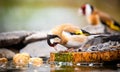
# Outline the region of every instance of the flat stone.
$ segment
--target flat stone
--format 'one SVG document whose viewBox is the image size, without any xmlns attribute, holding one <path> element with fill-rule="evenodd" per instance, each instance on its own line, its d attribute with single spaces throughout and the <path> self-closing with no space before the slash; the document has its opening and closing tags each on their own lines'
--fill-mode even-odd
<svg viewBox="0 0 120 72">
<path fill-rule="evenodd" d="M 14 52 L 8 49 L 4 48 L 0 48 L 0 58 L 4 58 L 3 57 L 8 59 L 12 59 L 15 54 Z"/>
<path fill-rule="evenodd" d="M 48 45 L 47 42 L 47 40 L 41 40 L 43 41 L 38 41 L 30 43 L 22 49 L 20 50 L 21 54 L 23 52 L 30 54 L 30 56 L 35 57 L 50 57 L 50 53 L 52 52 L 56 52 L 56 50 Z M 63 50 L 63 51 L 67 49 L 67 48 L 64 47 L 60 45 L 57 45 L 57 51 Z"/>
<path fill-rule="evenodd" d="M 32 34 L 32 32 L 24 31 L 14 31 L 12 32 L 6 32 L 0 33 L 0 47 L 4 47 L 13 45 L 21 43 L 24 39 L 26 37 L 31 34 Z"/>
</svg>

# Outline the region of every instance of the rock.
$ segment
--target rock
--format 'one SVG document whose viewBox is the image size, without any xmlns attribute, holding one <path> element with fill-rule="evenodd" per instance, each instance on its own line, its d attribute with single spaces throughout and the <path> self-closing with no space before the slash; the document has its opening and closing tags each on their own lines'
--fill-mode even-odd
<svg viewBox="0 0 120 72">
<path fill-rule="evenodd" d="M 13 62 L 16 67 L 23 67 L 27 65 L 28 65 L 30 57 L 31 56 L 27 53 L 20 53 L 16 54 L 13 58 Z"/>
<path fill-rule="evenodd" d="M 106 45 L 108 48 L 109 45 L 113 45 L 113 46 L 119 43 L 120 41 L 120 35 L 102 35 L 100 36 L 96 36 L 96 37 L 89 40 L 83 45 L 80 49 L 83 51 L 87 50 L 90 46 L 97 45 L 98 45 L 98 47 L 103 47 L 103 43 L 105 43 L 104 46 L 104 49 Z M 110 43 L 107 43 L 105 42 L 109 42 Z M 111 40 L 113 42 L 110 42 Z M 99 49 L 100 49 L 101 48 L 99 48 Z"/>
<path fill-rule="evenodd" d="M 8 62 L 7 58 L 0 58 L 0 68 L 6 68 L 7 62 Z"/>
<path fill-rule="evenodd" d="M 11 32 L 6 32 L 0 33 L 0 47 L 4 47 L 8 48 L 16 53 L 18 53 L 20 49 L 21 49 L 27 45 L 29 43 L 31 43 L 37 41 L 46 40 L 47 39 L 47 35 L 48 31 L 15 31 Z"/>
<path fill-rule="evenodd" d="M 107 41 L 109 42 L 102 43 L 95 45 L 93 45 L 89 47 L 88 48 L 86 51 L 114 51 L 120 49 L 120 43 L 116 41 Z"/>
<path fill-rule="evenodd" d="M 48 31 L 38 31 L 40 32 L 35 32 L 35 33 L 30 35 L 25 38 L 24 43 L 27 44 L 32 42 L 39 41 L 47 39 L 47 35 Z"/>
<path fill-rule="evenodd" d="M 98 51 L 97 47 L 95 46 L 91 46 L 86 50 L 89 51 Z"/>
<path fill-rule="evenodd" d="M 6 32 L 0 33 L 0 47 L 4 47 L 14 45 L 22 42 L 26 36 L 27 37 L 29 35 L 30 35 L 34 32 L 22 31 L 14 31 L 12 32 Z"/>
<path fill-rule="evenodd" d="M 96 45 L 100 43 L 103 43 L 103 41 L 102 37 L 97 37 L 93 38 L 87 41 L 80 49 L 81 51 L 85 51 L 91 46 Z"/>
<path fill-rule="evenodd" d="M 29 53 L 31 57 L 50 57 L 50 52 L 56 52 L 54 48 L 50 47 L 47 43 L 47 40 L 41 40 L 43 41 L 39 41 L 31 43 L 26 46 L 20 50 L 20 53 L 24 52 Z M 65 50 L 68 49 L 60 45 L 57 45 L 57 49 L 58 51 L 63 50 Z"/>
<path fill-rule="evenodd" d="M 34 58 L 30 58 L 29 63 L 30 64 L 34 65 L 32 66 L 37 66 L 38 67 L 42 65 L 43 63 L 43 62 L 42 58 L 36 58 L 38 57 Z"/>
<path fill-rule="evenodd" d="M 8 49 L 2 48 L 0 48 L 0 58 L 3 58 L 4 57 L 8 59 L 12 59 L 15 54 L 14 52 Z"/>
</svg>

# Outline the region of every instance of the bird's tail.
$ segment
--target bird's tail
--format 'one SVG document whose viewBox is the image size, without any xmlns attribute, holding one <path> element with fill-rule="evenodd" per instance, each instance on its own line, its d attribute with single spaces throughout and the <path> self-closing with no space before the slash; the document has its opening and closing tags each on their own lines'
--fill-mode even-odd
<svg viewBox="0 0 120 72">
<path fill-rule="evenodd" d="M 118 31 L 120 31 L 120 24 L 118 22 L 114 21 L 114 25 L 118 28 Z"/>
</svg>

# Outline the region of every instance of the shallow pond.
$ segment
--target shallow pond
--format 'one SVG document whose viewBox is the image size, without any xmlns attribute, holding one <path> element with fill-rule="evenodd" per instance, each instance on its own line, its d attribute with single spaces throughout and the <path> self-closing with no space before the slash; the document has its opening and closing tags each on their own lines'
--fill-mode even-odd
<svg viewBox="0 0 120 72">
<path fill-rule="evenodd" d="M 58 63 L 54 64 L 50 64 L 46 63 L 40 66 L 41 67 L 36 67 L 32 65 L 29 65 L 26 67 L 21 68 L 7 67 L 7 69 L 0 69 L 0 72 L 120 72 L 120 67 L 119 67 L 116 65 L 107 65 L 103 66 L 102 64 L 98 64 L 90 65 L 93 63 L 89 64 L 80 64 L 82 65 L 79 64 L 75 65 L 71 65 L 71 63 L 66 63 L 59 62 L 59 64 L 56 64 Z M 60 66 L 61 63 L 63 64 L 61 65 Z"/>
</svg>

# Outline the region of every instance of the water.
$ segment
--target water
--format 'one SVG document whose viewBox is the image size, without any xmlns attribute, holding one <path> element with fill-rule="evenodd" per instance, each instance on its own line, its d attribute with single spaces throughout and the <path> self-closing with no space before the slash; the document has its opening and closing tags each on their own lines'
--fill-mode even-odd
<svg viewBox="0 0 120 72">
<path fill-rule="evenodd" d="M 17 68 L 9 68 L 6 70 L 7 69 L 3 70 L 0 70 L 2 72 L 8 71 L 9 72 L 120 72 L 120 68 L 116 66 L 113 65 L 109 66 L 103 66 L 99 65 L 93 66 L 81 65 L 83 66 L 75 65 L 76 66 L 70 65 L 61 65 L 63 66 L 56 65 L 50 64 L 52 65 L 48 64 L 43 64 L 42 66 L 38 67 L 31 66 L 19 69 Z"/>
</svg>

